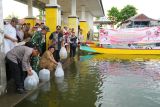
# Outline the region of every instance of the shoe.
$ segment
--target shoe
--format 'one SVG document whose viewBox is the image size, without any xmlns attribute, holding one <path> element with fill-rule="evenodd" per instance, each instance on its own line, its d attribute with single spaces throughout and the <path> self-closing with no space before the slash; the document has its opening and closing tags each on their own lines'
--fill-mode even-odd
<svg viewBox="0 0 160 107">
<path fill-rule="evenodd" d="M 19 94 L 22 94 L 27 93 L 23 90 L 25 89 L 19 88 L 17 90 L 16 88 L 16 92 Z"/>
</svg>

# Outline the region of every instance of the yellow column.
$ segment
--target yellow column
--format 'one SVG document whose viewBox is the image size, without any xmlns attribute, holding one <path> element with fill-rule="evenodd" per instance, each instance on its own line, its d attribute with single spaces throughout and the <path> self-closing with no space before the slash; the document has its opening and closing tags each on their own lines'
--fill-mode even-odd
<svg viewBox="0 0 160 107">
<path fill-rule="evenodd" d="M 87 39 L 87 34 L 89 30 L 89 23 L 88 25 L 87 21 L 80 21 L 80 29 L 82 29 L 82 33 L 84 37 L 84 41 L 88 40 Z"/>
<path fill-rule="evenodd" d="M 36 22 L 36 18 L 25 18 L 25 23 L 30 23 L 30 27 L 31 27 L 35 26 Z"/>
<path fill-rule="evenodd" d="M 72 17 L 68 17 L 68 27 L 70 28 L 74 28 L 75 33 L 78 34 L 78 18 L 74 16 L 70 16 Z"/>
<path fill-rule="evenodd" d="M 50 44 L 51 46 L 51 41 L 49 39 L 50 34 L 55 31 L 56 31 L 56 27 L 58 24 L 58 6 L 48 6 L 45 8 L 46 16 L 46 26 L 48 26 L 50 30 L 51 31 L 47 33 L 46 38 L 46 50 Z"/>
</svg>

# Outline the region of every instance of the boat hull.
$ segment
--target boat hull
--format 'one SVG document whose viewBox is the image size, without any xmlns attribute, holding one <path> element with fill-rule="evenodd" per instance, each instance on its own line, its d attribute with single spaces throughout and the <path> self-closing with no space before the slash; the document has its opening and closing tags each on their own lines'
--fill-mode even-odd
<svg viewBox="0 0 160 107">
<path fill-rule="evenodd" d="M 89 46 L 91 47 L 87 46 L 80 46 L 80 48 L 81 50 L 95 53 L 99 53 L 112 54 L 120 54 L 124 55 L 122 54 L 131 55 L 159 55 L 160 53 L 160 49 L 127 49 L 121 48 L 123 49 L 115 48 L 107 48 L 93 47 Z"/>
</svg>

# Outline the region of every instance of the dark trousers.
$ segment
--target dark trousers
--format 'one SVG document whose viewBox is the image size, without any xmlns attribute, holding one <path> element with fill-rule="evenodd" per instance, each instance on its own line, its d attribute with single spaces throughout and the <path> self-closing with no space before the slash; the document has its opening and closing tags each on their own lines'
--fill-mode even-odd
<svg viewBox="0 0 160 107">
<path fill-rule="evenodd" d="M 60 60 L 60 55 L 59 54 L 60 50 L 55 50 L 53 54 L 54 57 L 57 62 L 61 61 Z"/>
<path fill-rule="evenodd" d="M 18 64 L 13 62 L 10 60 L 6 58 L 7 70 L 6 69 L 7 73 L 6 71 L 7 79 L 8 81 L 9 77 L 8 79 L 9 76 L 11 78 L 12 76 L 15 81 L 16 86 L 17 90 L 19 88 L 24 88 L 24 80 L 27 75 L 27 72 L 26 71 L 22 71 L 22 67 L 21 63 Z"/>
<path fill-rule="evenodd" d="M 46 43 L 42 43 L 42 45 L 41 49 L 42 47 L 41 52 L 41 57 L 43 54 L 46 50 Z"/>
<path fill-rule="evenodd" d="M 76 47 L 75 47 L 71 45 L 70 46 L 70 57 L 75 57 L 76 53 Z"/>
</svg>

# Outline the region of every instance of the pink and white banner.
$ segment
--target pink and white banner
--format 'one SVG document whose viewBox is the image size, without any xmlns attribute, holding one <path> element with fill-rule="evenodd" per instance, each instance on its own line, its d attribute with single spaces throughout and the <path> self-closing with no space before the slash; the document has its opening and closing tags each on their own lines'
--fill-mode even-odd
<svg viewBox="0 0 160 107">
<path fill-rule="evenodd" d="M 99 38 L 100 44 L 118 44 L 122 43 L 120 44 L 137 43 L 145 43 L 160 42 L 160 27 L 148 27 L 144 28 L 133 28 L 121 29 L 117 30 L 113 29 L 100 29 L 100 36 Z"/>
</svg>

